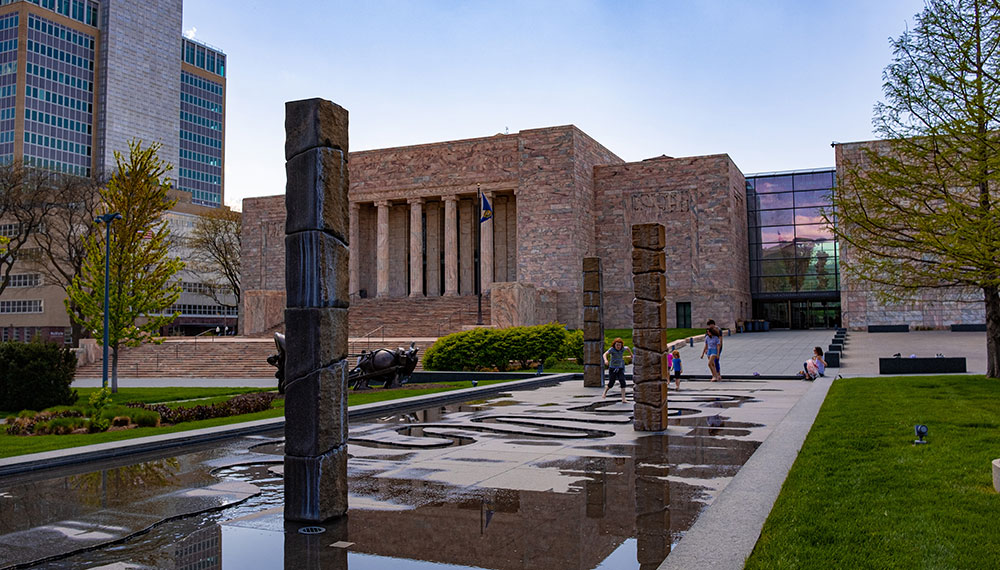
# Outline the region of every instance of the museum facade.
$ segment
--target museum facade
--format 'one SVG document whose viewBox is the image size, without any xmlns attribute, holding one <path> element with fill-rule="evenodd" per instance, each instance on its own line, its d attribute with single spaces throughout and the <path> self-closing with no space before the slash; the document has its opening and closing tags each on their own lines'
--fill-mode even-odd
<svg viewBox="0 0 1000 570">
<path fill-rule="evenodd" d="M 849 325 L 854 328 L 900 317 L 899 312 L 871 310 L 871 291 L 851 290 L 853 314 L 842 302 L 839 247 L 822 214 L 829 212 L 836 178 L 835 168 L 744 175 L 727 154 L 676 158 L 664 156 L 628 163 L 573 125 L 527 130 L 481 138 L 357 152 L 349 154 L 351 336 L 368 334 L 438 336 L 474 325 L 482 313 L 485 323 L 503 326 L 556 322 L 578 329 L 582 315 L 582 258 L 594 256 L 602 259 L 605 327 L 629 328 L 632 321 L 631 224 L 658 222 L 666 227 L 668 327 L 702 326 L 710 318 L 728 327 L 750 319 L 766 319 L 775 327 L 820 328 Z M 243 304 L 240 321 L 244 334 L 259 334 L 282 327 L 284 304 L 284 195 L 243 200 Z M 478 196 L 481 191 L 493 207 L 493 216 L 480 224 Z M 953 318 L 976 321 L 975 314 L 963 313 Z M 483 311 L 476 313 L 481 292 Z"/>
</svg>

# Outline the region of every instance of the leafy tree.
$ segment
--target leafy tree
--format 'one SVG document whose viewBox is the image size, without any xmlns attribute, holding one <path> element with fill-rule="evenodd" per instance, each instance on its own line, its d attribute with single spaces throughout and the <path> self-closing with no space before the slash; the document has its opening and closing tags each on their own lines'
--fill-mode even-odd
<svg viewBox="0 0 1000 570">
<path fill-rule="evenodd" d="M 172 167 L 157 158 L 158 143 L 143 149 L 140 141 L 131 141 L 128 159 L 115 152 L 116 170 L 100 193 L 103 203 L 99 213 L 116 212 L 122 214 L 122 219 L 111 223 L 110 255 L 109 348 L 112 352 L 112 391 L 117 392 L 118 349 L 122 346 L 136 346 L 145 342 L 163 342 L 153 337 L 158 330 L 173 321 L 177 314 L 161 314 L 179 298 L 180 290 L 172 278 L 184 265 L 182 261 L 168 257 L 169 227 L 164 214 L 177 202 L 167 197 L 170 184 L 165 176 Z M 80 313 L 70 315 L 99 340 L 103 341 L 103 317 L 105 258 L 105 231 L 100 231 L 87 237 L 85 259 L 79 275 L 73 279 L 68 291 L 67 307 L 74 302 Z"/>
<path fill-rule="evenodd" d="M 224 306 L 239 306 L 241 294 L 240 281 L 240 243 L 242 214 L 227 208 L 200 217 L 187 239 L 187 245 L 191 252 L 191 258 L 197 269 L 207 276 L 216 276 L 208 283 L 210 296 L 218 303 Z M 235 305 L 227 302 L 225 295 L 230 293 L 235 296 Z"/>
<path fill-rule="evenodd" d="M 67 293 L 74 279 L 81 273 L 85 257 L 87 240 L 104 230 L 94 220 L 101 202 L 100 182 L 90 178 L 71 176 L 62 176 L 56 180 L 52 186 L 53 205 L 44 232 L 36 234 L 35 240 L 46 263 L 40 264 L 39 268 L 47 283 L 58 285 Z M 71 319 L 73 345 L 77 346 L 84 333 L 80 318 Z M 82 318 L 79 307 L 70 299 L 68 311 Z"/>
<path fill-rule="evenodd" d="M 40 252 L 34 245 L 33 238 L 46 230 L 46 222 L 54 205 L 51 182 L 54 175 L 51 172 L 23 166 L 19 161 L 0 166 L 0 234 L 8 240 L 0 254 L 0 295 L 10 283 L 10 276 L 15 266 L 22 267 L 25 262 L 35 264 L 43 261 Z"/>
<path fill-rule="evenodd" d="M 984 301 L 987 326 L 988 377 L 1000 377 L 1000 211 L 998 188 L 1000 181 L 1000 53 L 1000 2 L 979 0 L 928 0 L 922 13 L 917 15 L 915 28 L 891 42 L 895 56 L 883 73 L 885 100 L 875 106 L 874 123 L 877 134 L 885 140 L 864 146 L 860 157 L 845 166 L 828 220 L 838 216 L 835 232 L 846 248 L 842 260 L 849 275 L 877 284 L 882 300 L 913 298 L 921 290 L 938 289 L 945 296 L 980 290 Z"/>
</svg>

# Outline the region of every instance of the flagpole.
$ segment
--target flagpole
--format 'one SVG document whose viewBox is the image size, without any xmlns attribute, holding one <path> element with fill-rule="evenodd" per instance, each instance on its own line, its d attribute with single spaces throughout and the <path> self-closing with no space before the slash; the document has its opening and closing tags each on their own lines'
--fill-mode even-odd
<svg viewBox="0 0 1000 570">
<path fill-rule="evenodd" d="M 479 218 L 476 222 L 476 238 L 475 242 L 476 252 L 476 267 L 475 284 L 477 292 L 477 326 L 483 326 L 482 307 L 481 256 L 481 243 L 482 227 L 481 229 L 483 210 L 481 189 L 479 184 L 477 184 L 477 212 L 476 217 Z"/>
</svg>

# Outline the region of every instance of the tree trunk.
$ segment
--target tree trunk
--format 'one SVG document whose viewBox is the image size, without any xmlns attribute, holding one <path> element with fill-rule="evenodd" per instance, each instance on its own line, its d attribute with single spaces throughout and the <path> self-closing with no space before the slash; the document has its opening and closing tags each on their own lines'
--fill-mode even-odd
<svg viewBox="0 0 1000 570">
<path fill-rule="evenodd" d="M 112 393 L 118 393 L 118 346 L 111 347 L 112 353 L 112 370 L 111 375 Z"/>
<path fill-rule="evenodd" d="M 985 302 L 985 310 L 987 334 L 987 367 L 986 376 L 990 378 L 1000 378 L 1000 292 L 997 287 L 983 287 Z"/>
</svg>

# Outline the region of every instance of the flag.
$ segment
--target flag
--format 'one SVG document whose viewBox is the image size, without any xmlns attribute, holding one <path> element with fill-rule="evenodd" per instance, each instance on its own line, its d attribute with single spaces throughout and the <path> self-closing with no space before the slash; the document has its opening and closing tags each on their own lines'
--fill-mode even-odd
<svg viewBox="0 0 1000 570">
<path fill-rule="evenodd" d="M 485 194 L 481 194 L 481 215 L 480 224 L 488 220 L 492 219 L 493 215 L 493 209 L 487 198 Z"/>
</svg>

